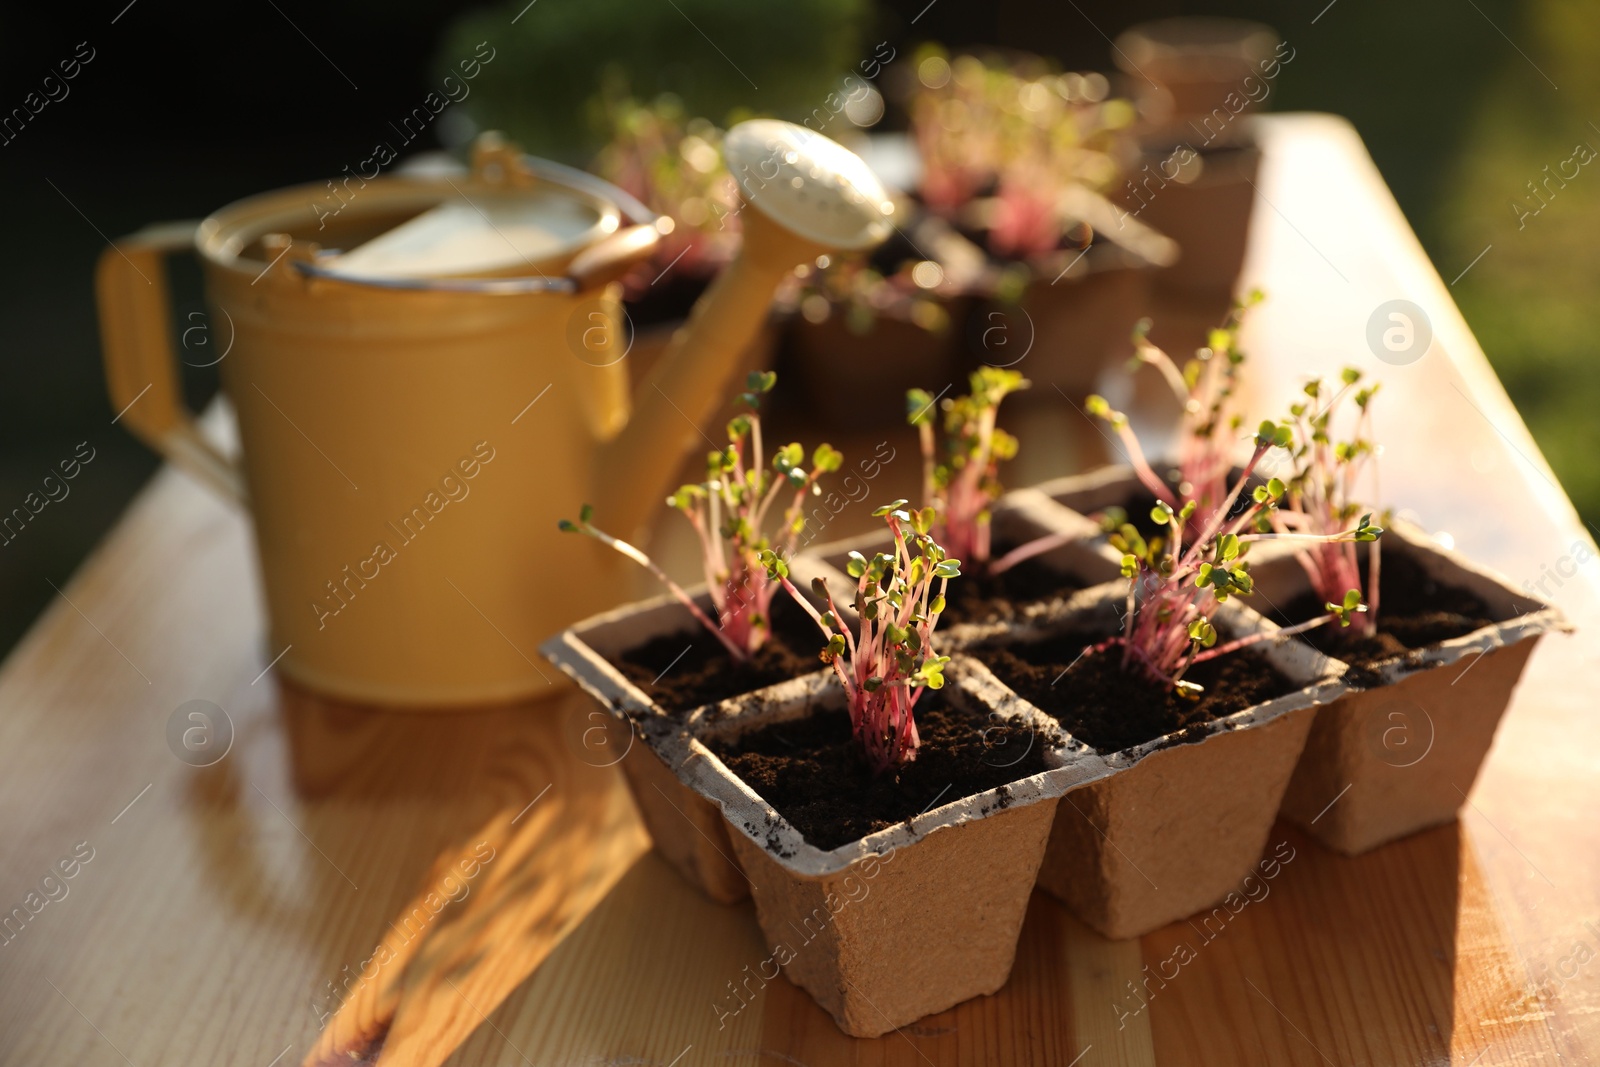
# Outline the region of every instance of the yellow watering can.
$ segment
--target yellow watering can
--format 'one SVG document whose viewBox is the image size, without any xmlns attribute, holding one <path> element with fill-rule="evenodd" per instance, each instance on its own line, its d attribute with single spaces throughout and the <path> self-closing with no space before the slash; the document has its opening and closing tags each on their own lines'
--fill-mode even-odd
<svg viewBox="0 0 1600 1067">
<path fill-rule="evenodd" d="M 627 561 L 559 535 L 557 520 L 587 500 L 618 534 L 635 529 L 660 505 L 670 477 L 724 399 L 737 356 L 761 325 L 776 287 L 793 268 L 826 252 L 868 249 L 888 235 L 890 206 L 883 187 L 860 159 L 828 139 L 788 123 L 757 119 L 729 130 L 724 152 L 745 201 L 742 250 L 702 299 L 630 403 L 618 278 L 655 248 L 659 220 L 626 194 L 583 173 L 523 156 L 491 135 L 478 143 L 470 176 L 386 176 L 286 189 L 239 201 L 199 223 L 157 225 L 116 243 L 99 260 L 97 290 L 109 396 L 123 423 L 171 462 L 247 508 L 253 517 L 277 667 L 298 683 L 335 698 L 391 706 L 467 705 L 536 697 L 554 691 L 552 669 L 538 660 L 538 642 L 570 622 L 619 602 L 628 586 Z M 242 463 L 223 456 L 202 436 L 181 401 L 162 256 L 191 248 L 201 259 L 210 314 L 208 348 L 239 422 Z"/>
</svg>

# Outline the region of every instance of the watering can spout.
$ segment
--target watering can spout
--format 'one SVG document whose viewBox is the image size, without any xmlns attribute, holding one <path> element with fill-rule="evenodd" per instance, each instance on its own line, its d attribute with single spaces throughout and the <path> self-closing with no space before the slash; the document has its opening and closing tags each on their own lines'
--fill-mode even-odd
<svg viewBox="0 0 1600 1067">
<path fill-rule="evenodd" d="M 726 161 L 744 200 L 742 246 L 671 340 L 665 355 L 637 389 L 631 419 L 619 434 L 600 448 L 596 484 L 596 510 L 610 529 L 632 532 L 645 523 L 660 502 L 685 453 L 706 440 L 702 427 L 725 400 L 727 381 L 740 355 L 762 325 L 777 287 L 791 271 L 825 253 L 867 250 L 890 234 L 892 205 L 881 182 L 858 156 L 826 137 L 792 123 L 754 119 L 731 128 L 724 142 Z"/>
</svg>

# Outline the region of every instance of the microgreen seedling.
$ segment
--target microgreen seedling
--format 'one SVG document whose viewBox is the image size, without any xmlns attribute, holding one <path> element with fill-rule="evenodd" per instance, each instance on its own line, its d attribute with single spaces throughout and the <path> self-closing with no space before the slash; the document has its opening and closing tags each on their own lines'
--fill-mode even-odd
<svg viewBox="0 0 1600 1067">
<path fill-rule="evenodd" d="M 1007 56 L 947 55 L 937 45 L 924 45 L 911 61 L 919 75 L 912 94 L 904 102 L 921 165 L 920 197 L 932 212 L 951 219 L 984 219 L 990 251 L 998 257 L 1023 260 L 1055 250 L 1079 220 L 1067 209 L 1064 194 L 1075 189 L 1100 193 L 1118 181 L 1127 133 L 1138 116 L 1129 101 L 1109 97 L 1091 78 L 1055 72 L 1045 60 L 1012 51 Z"/>
<path fill-rule="evenodd" d="M 1251 490 L 1247 505 L 1229 519 L 1254 472 L 1271 450 L 1289 448 L 1293 440 L 1291 426 L 1265 421 L 1256 429 L 1253 453 L 1206 519 L 1202 519 L 1193 499 L 1176 509 L 1164 500 L 1152 507 L 1151 520 L 1165 528 L 1165 535 L 1146 539 L 1133 523 L 1124 522 L 1110 530 L 1110 543 L 1122 553 L 1122 574 L 1129 582 L 1122 634 L 1096 647 L 1102 651 L 1120 646 L 1124 670 L 1142 670 L 1148 677 L 1189 696 L 1197 696 L 1200 688 L 1182 678 L 1192 664 L 1211 659 L 1269 638 L 1283 638 L 1336 620 L 1344 624 L 1364 609 L 1358 590 L 1312 620 L 1268 634 L 1265 630 L 1221 645 L 1212 620 L 1218 605 L 1235 596 L 1249 595 L 1255 588 L 1246 557 L 1250 541 L 1272 536 L 1272 520 L 1288 487 L 1275 477 Z"/>
<path fill-rule="evenodd" d="M 776 375 L 771 372 L 752 372 L 740 400 L 747 410 L 727 423 L 728 447 L 708 454 L 706 481 L 682 485 L 666 502 L 684 513 L 700 540 L 705 581 L 718 619 L 714 622 L 679 585 L 638 548 L 591 525 L 591 509 L 585 504 L 576 523 L 562 519 L 561 529 L 591 536 L 650 570 L 725 647 L 734 660 L 744 662 L 764 644 L 771 634 L 771 603 L 777 588 L 763 559 L 791 556 L 804 525 L 803 505 L 807 496 L 820 494 L 818 480 L 822 474 L 838 470 L 844 457 L 827 443 L 817 446 L 807 467 L 803 446 L 794 442 L 775 450 L 768 470 L 763 466 L 763 442 L 759 412 L 760 398 L 774 387 Z M 788 493 L 788 503 L 774 532 L 768 530 L 776 506 Z"/>
<path fill-rule="evenodd" d="M 1356 490 L 1366 470 L 1375 470 L 1377 449 L 1372 439 L 1371 406 L 1380 385 L 1361 386 L 1361 371 L 1348 367 L 1342 371 L 1336 389 L 1319 379 L 1305 383 L 1302 397 L 1289 408 L 1294 440 L 1289 452 L 1293 467 L 1283 507 L 1274 513 L 1272 525 L 1283 537 L 1306 542 L 1297 555 L 1314 589 L 1332 611 L 1349 608 L 1352 596 L 1359 602 L 1364 588 L 1369 609 L 1359 613 L 1344 610 L 1341 623 L 1359 633 L 1369 633 L 1376 627 L 1382 527 L 1374 524 L 1371 510 L 1357 501 Z M 1353 402 L 1356 412 L 1353 436 L 1343 441 L 1333 437 L 1333 426 L 1345 401 Z M 1357 544 L 1369 543 L 1367 580 L 1362 579 Z"/>
<path fill-rule="evenodd" d="M 1229 477 L 1237 457 L 1244 418 L 1237 408 L 1237 390 L 1246 356 L 1239 346 L 1239 331 L 1245 312 L 1264 298 L 1258 289 L 1234 307 L 1224 325 L 1211 331 L 1207 343 L 1181 369 L 1169 355 L 1148 340 L 1149 320 L 1142 321 L 1136 329 L 1134 367 L 1151 366 L 1159 372 L 1181 406 L 1176 457 L 1177 488 L 1153 470 L 1124 414 L 1115 410 L 1103 397 L 1090 396 L 1085 404 L 1089 415 L 1105 420 L 1119 436 L 1136 475 L 1157 500 L 1177 509 L 1185 500 L 1196 503 L 1196 523 L 1203 526 L 1229 491 Z"/>
<path fill-rule="evenodd" d="M 1016 456 L 1017 439 L 996 427 L 998 408 L 1006 395 L 1028 388 L 1030 383 L 1015 371 L 986 367 L 970 374 L 970 394 L 936 404 L 936 398 L 919 388 L 907 393 L 907 419 L 918 430 L 923 460 L 924 510 L 931 509 L 935 517 L 934 534 L 951 554 L 975 567 L 988 564 L 990 553 L 990 508 L 1002 491 L 998 478 L 998 464 Z M 936 420 L 943 421 L 942 441 L 935 429 Z"/>
<path fill-rule="evenodd" d="M 812 589 L 826 607 L 819 613 L 790 582 L 787 561 L 771 550 L 761 556 L 771 579 L 781 585 L 820 627 L 826 640 L 822 653 L 843 686 L 854 733 L 874 774 L 914 761 L 919 743 L 913 708 L 927 688 L 943 688 L 943 669 L 950 659 L 935 652 L 933 634 L 944 605 L 948 580 L 960 575 L 960 561 L 948 557 L 931 533 L 936 519 L 932 508 L 910 511 L 903 499 L 877 509 L 874 514 L 885 519 L 894 540 L 894 551 L 867 556 L 852 551 L 845 570 L 857 581 L 853 606 L 858 623 L 854 633 L 844 625 L 825 580 L 816 578 Z"/>
</svg>

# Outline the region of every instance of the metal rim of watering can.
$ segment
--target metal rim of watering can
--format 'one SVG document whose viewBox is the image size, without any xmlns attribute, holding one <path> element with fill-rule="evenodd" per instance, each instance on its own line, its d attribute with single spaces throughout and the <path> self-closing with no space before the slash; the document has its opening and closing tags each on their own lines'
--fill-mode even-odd
<svg viewBox="0 0 1600 1067">
<path fill-rule="evenodd" d="M 353 275 L 328 269 L 309 262 L 297 262 L 292 266 L 307 277 L 340 283 L 395 290 L 483 293 L 490 295 L 509 295 L 547 292 L 571 294 L 577 291 L 579 285 L 567 276 L 550 277 L 497 279 L 460 279 L 388 278 Z"/>
<path fill-rule="evenodd" d="M 533 293 L 576 293 L 580 287 L 576 280 L 568 276 L 525 278 L 447 279 L 371 277 L 337 272 L 308 261 L 299 261 L 292 266 L 307 277 L 341 283 L 395 290 L 465 292 L 489 295 L 523 295 Z M 615 203 L 625 219 L 635 225 L 655 225 L 661 217 L 641 201 L 614 184 L 575 167 L 525 154 L 521 160 L 531 173 L 553 184 L 566 186 Z"/>
</svg>

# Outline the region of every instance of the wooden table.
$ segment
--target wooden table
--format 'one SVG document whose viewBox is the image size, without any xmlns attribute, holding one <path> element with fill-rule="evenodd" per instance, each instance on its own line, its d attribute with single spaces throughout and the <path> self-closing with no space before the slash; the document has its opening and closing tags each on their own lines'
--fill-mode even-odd
<svg viewBox="0 0 1600 1067">
<path fill-rule="evenodd" d="M 650 853 L 616 773 L 585 742 L 584 708 L 575 701 L 470 714 L 383 716 L 322 705 L 281 690 L 270 670 L 245 520 L 170 470 L 157 478 L 0 670 L 0 908 L 46 901 L 40 882 L 74 852 L 93 855 L 0 947 L 0 1063 L 271 1066 L 305 1061 L 435 1063 L 481 1064 L 1240 1064 L 1497 1064 L 1588 1061 L 1600 1044 L 1600 734 L 1582 678 L 1598 666 L 1600 608 L 1591 543 L 1351 129 L 1326 117 L 1281 117 L 1261 124 L 1266 153 L 1247 279 L 1271 291 L 1250 332 L 1268 396 L 1285 396 L 1295 375 L 1351 363 L 1382 374 L 1385 492 L 1476 558 L 1545 588 L 1581 629 L 1578 637 L 1550 637 L 1538 652 L 1461 820 L 1354 860 L 1335 857 L 1285 825 L 1273 832 L 1296 852 L 1263 901 L 1250 905 L 1138 1014 L 1119 1017 L 1129 980 L 1197 935 L 1181 922 L 1134 942 L 1106 942 L 1036 895 L 1009 986 L 877 1042 L 845 1039 L 805 996 L 777 980 L 720 1029 L 712 1005 L 764 953 L 751 909 L 703 901 Z M 1430 354 L 1409 366 L 1380 365 L 1363 340 L 1372 309 L 1397 297 L 1425 307 L 1436 337 Z M 235 729 L 230 754 L 205 769 L 179 762 L 165 740 L 173 710 L 191 699 L 220 704 Z M 366 968 L 338 1022 L 321 1029 L 330 985 Z M 493 858 L 451 882 L 449 866 L 473 851 Z M 425 893 L 461 893 L 434 918 Z"/>
</svg>

